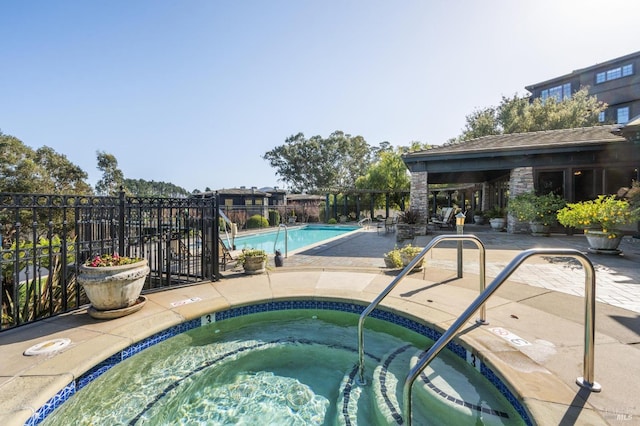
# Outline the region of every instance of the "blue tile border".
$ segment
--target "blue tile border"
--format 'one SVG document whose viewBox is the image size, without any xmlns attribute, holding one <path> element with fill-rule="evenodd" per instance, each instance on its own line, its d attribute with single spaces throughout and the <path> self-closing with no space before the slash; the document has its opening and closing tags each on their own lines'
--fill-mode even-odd
<svg viewBox="0 0 640 426">
<path fill-rule="evenodd" d="M 103 361 L 67 385 L 41 407 L 26 421 L 25 425 L 38 425 L 50 414 L 78 391 L 120 362 L 156 344 L 187 331 L 197 328 L 201 326 L 201 320 L 197 318 L 171 327 L 133 344 Z M 330 301 L 300 300 L 268 302 L 233 308 L 222 311 L 215 312 L 215 322 L 256 313 L 290 310 L 332 310 L 360 315 L 366 306 L 353 303 Z M 418 333 L 434 341 L 441 337 L 442 333 L 427 326 L 389 311 L 376 309 L 369 315 L 374 318 L 386 321 Z M 482 363 L 481 368 L 481 373 L 511 404 L 528 426 L 534 424 L 521 402 L 492 370 Z M 459 357 L 466 361 L 466 348 L 452 341 L 446 347 Z"/>
</svg>

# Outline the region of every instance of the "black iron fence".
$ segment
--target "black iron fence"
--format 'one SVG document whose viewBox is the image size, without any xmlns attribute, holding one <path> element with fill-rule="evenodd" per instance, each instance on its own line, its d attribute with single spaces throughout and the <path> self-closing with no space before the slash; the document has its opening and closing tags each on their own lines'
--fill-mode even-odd
<svg viewBox="0 0 640 426">
<path fill-rule="evenodd" d="M 147 258 L 151 271 L 142 291 L 147 293 L 155 290 L 215 279 L 219 276 L 219 212 L 216 198 L 154 198 L 126 197 L 122 191 L 118 197 L 1 193 L 0 198 L 0 304 L 2 311 L 0 331 L 70 311 L 88 303 L 86 296 L 76 280 L 78 266 L 97 254 L 116 253 L 122 256 Z"/>
</svg>

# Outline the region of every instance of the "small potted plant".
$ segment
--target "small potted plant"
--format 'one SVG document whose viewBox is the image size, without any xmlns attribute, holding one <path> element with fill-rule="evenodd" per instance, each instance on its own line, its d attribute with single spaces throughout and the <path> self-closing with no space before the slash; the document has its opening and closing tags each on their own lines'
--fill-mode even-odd
<svg viewBox="0 0 640 426">
<path fill-rule="evenodd" d="M 628 200 L 618 199 L 615 195 L 607 196 L 601 195 L 594 200 L 573 203 L 569 203 L 557 213 L 557 220 L 561 225 L 574 228 L 583 229 L 591 250 L 600 253 L 619 253 L 618 246 L 622 238 L 623 234 L 618 228 L 632 223 L 638 220 L 638 211 L 633 209 Z"/>
<path fill-rule="evenodd" d="M 134 312 L 142 307 L 144 300 L 140 300 L 140 294 L 150 270 L 146 260 L 141 258 L 120 256 L 116 253 L 94 256 L 79 267 L 77 280 L 82 286 L 92 306 L 88 313 L 93 317 L 102 319 L 119 317 Z"/>
<path fill-rule="evenodd" d="M 268 256 L 265 250 L 259 249 L 243 249 L 238 258 L 238 264 L 242 265 L 245 274 L 260 274 L 266 272 L 266 264 Z"/>
<path fill-rule="evenodd" d="M 411 261 L 419 254 L 420 254 L 423 249 L 422 247 L 416 247 L 409 244 L 400 249 L 400 253 L 402 261 L 404 267 L 408 266 Z M 424 264 L 424 257 L 415 266 L 412 271 L 418 271 L 422 269 Z"/>
<path fill-rule="evenodd" d="M 474 212 L 473 219 L 475 224 L 482 225 L 485 223 L 485 218 L 484 213 L 480 210 L 475 210 Z"/>
<path fill-rule="evenodd" d="M 489 221 L 492 229 L 498 231 L 502 231 L 505 227 L 506 221 L 505 217 L 506 215 L 504 209 L 496 205 L 492 209 L 487 212 L 487 217 L 489 217 Z"/>
<path fill-rule="evenodd" d="M 508 211 L 519 221 L 529 223 L 530 230 L 533 235 L 549 235 L 549 228 L 557 223 L 557 212 L 561 209 L 566 206 L 566 201 L 561 197 L 552 193 L 541 195 L 537 195 L 532 192 L 520 194 L 509 200 Z"/>
<path fill-rule="evenodd" d="M 384 254 L 383 259 L 384 257 L 385 267 L 394 269 L 402 267 L 403 263 L 400 249 L 396 246 L 394 249 Z"/>
</svg>

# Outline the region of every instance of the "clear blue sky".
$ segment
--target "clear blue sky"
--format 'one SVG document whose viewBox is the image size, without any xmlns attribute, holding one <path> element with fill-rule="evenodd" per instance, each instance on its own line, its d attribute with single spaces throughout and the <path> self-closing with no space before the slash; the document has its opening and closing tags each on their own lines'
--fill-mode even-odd
<svg viewBox="0 0 640 426">
<path fill-rule="evenodd" d="M 463 0 L 452 2 L 421 0 L 253 0 L 1 0 L 0 5 L 0 131 L 17 137 L 32 148 L 48 145 L 88 172 L 91 185 L 101 177 L 96 167 L 96 150 L 114 154 L 127 178 L 172 182 L 189 190 L 246 186 L 283 186 L 262 155 L 298 132 L 326 137 L 335 130 L 363 136 L 371 146 L 387 140 L 394 145 L 407 145 L 414 140 L 439 145 L 460 134 L 466 117 L 475 109 L 499 104 L 502 95 L 526 94 L 525 86 L 639 50 L 639 0 L 535 0 Z"/>
</svg>

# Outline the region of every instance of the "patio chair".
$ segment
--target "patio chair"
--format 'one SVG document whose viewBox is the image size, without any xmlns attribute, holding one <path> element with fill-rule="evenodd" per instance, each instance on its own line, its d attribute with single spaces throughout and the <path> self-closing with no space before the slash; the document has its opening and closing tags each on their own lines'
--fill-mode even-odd
<svg viewBox="0 0 640 426">
<path fill-rule="evenodd" d="M 431 218 L 430 223 L 433 227 L 437 226 L 440 228 L 449 227 L 447 228 L 452 228 L 453 226 L 454 214 L 453 216 L 454 208 L 452 207 L 447 207 L 442 210 L 442 214 L 440 218 Z"/>
<path fill-rule="evenodd" d="M 225 245 L 221 238 L 219 237 L 218 236 L 219 244 L 219 264 L 223 268 L 221 269 L 226 270 L 226 266 L 228 261 L 232 261 L 234 260 L 229 250 Z"/>
<path fill-rule="evenodd" d="M 385 232 L 393 232 L 395 229 L 395 224 L 396 222 L 394 218 L 390 217 L 388 217 L 385 221 Z"/>
</svg>

